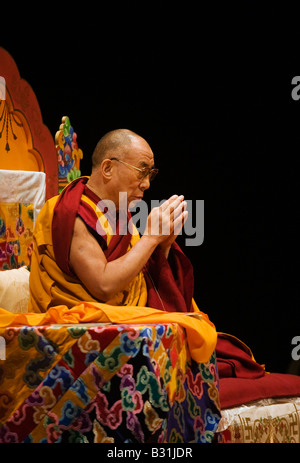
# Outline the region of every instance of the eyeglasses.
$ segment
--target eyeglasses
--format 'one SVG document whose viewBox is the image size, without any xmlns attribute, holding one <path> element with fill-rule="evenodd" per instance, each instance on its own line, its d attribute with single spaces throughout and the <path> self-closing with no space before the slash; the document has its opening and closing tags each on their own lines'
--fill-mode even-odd
<svg viewBox="0 0 300 463">
<path fill-rule="evenodd" d="M 155 180 L 154 179 L 160 170 L 156 168 L 151 168 L 151 169 L 146 167 L 142 168 L 137 168 L 139 167 L 134 166 L 114 157 L 112 158 L 110 158 L 110 160 L 114 160 L 119 162 L 138 171 L 139 171 L 138 179 L 143 180 L 149 176 L 149 180 L 151 181 Z"/>
</svg>

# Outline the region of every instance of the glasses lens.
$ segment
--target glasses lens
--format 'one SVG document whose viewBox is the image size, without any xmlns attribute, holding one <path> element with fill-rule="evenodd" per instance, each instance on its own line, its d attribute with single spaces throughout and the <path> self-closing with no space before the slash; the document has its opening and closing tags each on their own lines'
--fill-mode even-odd
<svg viewBox="0 0 300 463">
<path fill-rule="evenodd" d="M 158 172 L 158 169 L 153 169 L 149 171 L 149 180 L 152 181 L 153 181 L 156 176 Z"/>
<path fill-rule="evenodd" d="M 152 181 L 156 176 L 158 172 L 158 169 L 145 169 L 144 171 L 139 174 L 139 178 L 143 180 L 149 176 L 149 180 Z"/>
</svg>

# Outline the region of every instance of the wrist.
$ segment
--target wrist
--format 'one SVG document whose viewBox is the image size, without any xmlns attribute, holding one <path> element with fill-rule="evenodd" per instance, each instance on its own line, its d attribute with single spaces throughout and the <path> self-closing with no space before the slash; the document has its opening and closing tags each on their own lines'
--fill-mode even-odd
<svg viewBox="0 0 300 463">
<path fill-rule="evenodd" d="M 155 236 L 151 235 L 144 234 L 141 238 L 140 240 L 143 244 L 144 246 L 155 249 L 159 244 L 159 242 Z"/>
</svg>

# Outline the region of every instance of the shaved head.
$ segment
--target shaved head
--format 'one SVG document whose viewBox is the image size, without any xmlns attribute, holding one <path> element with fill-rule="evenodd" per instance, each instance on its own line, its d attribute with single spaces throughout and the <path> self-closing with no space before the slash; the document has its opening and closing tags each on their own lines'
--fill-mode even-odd
<svg viewBox="0 0 300 463">
<path fill-rule="evenodd" d="M 118 129 L 109 132 L 102 137 L 98 143 L 93 153 L 92 158 L 92 167 L 95 168 L 101 165 L 102 161 L 107 158 L 117 154 L 121 155 L 123 151 L 130 147 L 134 138 L 138 138 L 143 139 L 139 135 L 127 129 Z"/>
<path fill-rule="evenodd" d="M 144 191 L 150 187 L 151 176 L 156 169 L 154 169 L 154 155 L 151 148 L 146 140 L 139 135 L 127 129 L 118 129 L 109 132 L 102 137 L 98 143 L 92 156 L 92 172 L 86 185 L 100 198 L 113 201 L 118 210 L 120 200 L 119 193 L 126 193 L 128 206 L 133 201 L 139 201 L 143 197 Z"/>
</svg>

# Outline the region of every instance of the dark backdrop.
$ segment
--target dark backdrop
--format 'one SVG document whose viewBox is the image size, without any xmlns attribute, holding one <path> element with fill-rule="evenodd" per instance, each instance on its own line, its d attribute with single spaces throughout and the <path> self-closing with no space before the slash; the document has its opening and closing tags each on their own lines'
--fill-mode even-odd
<svg viewBox="0 0 300 463">
<path fill-rule="evenodd" d="M 291 98 L 291 78 L 300 74 L 300 61 L 297 54 L 297 35 L 292 28 L 283 34 L 281 23 L 274 22 L 274 9 L 263 12 L 258 4 L 244 5 L 244 11 L 214 8 L 209 12 L 180 5 L 172 8 L 150 7 L 145 2 L 143 11 L 114 6 L 108 13 L 101 5 L 84 16 L 81 11 L 54 12 L 48 7 L 40 16 L 38 29 L 33 16 L 29 27 L 20 14 L 18 25 L 13 22 L 17 34 L 3 33 L 0 43 L 15 59 L 22 77 L 30 83 L 38 98 L 44 122 L 54 135 L 63 115 L 68 115 L 78 136 L 78 142 L 84 153 L 81 173 L 90 174 L 92 152 L 100 137 L 109 130 L 122 127 L 129 128 L 146 138 L 153 150 L 160 173 L 145 198 L 162 199 L 175 193 L 184 194 L 187 199 L 205 199 L 205 241 L 200 247 L 184 247 L 184 237 L 178 239 L 195 268 L 195 298 L 200 308 L 209 315 L 219 331 L 229 332 L 240 338 L 250 346 L 257 360 L 270 371 L 285 372 L 291 360 L 291 339 L 300 333 L 298 309 L 299 276 L 298 229 L 299 222 L 298 187 L 300 140 L 300 103 Z"/>
</svg>

